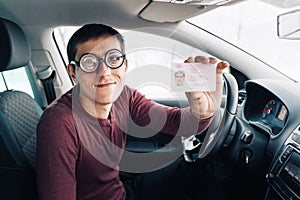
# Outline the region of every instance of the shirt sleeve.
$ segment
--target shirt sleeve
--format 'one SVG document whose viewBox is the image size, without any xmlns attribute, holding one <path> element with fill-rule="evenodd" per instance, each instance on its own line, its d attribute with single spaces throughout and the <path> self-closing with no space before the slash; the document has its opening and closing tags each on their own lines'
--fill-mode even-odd
<svg viewBox="0 0 300 200">
<path fill-rule="evenodd" d="M 143 95 L 137 91 L 135 91 L 132 96 L 131 101 L 130 113 L 133 120 L 137 125 L 146 127 L 157 132 L 161 132 L 173 135 L 183 136 L 187 136 L 201 133 L 202 132 L 207 129 L 211 122 L 213 117 L 203 120 L 198 120 L 191 112 L 189 107 L 185 108 L 170 107 L 159 104 L 147 98 Z"/>
<path fill-rule="evenodd" d="M 62 112 L 56 113 L 49 110 L 44 112 L 39 123 L 37 131 L 37 181 L 39 197 L 40 200 L 76 200 L 76 178 L 75 169 L 77 157 L 77 149 L 78 141 L 75 135 L 76 131 L 71 124 L 73 120 L 68 119 L 66 112 Z"/>
</svg>

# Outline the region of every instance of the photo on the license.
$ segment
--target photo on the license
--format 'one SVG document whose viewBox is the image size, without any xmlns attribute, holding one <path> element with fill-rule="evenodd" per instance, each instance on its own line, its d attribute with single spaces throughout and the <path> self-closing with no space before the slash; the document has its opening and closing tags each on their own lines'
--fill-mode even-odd
<svg viewBox="0 0 300 200">
<path fill-rule="evenodd" d="M 214 64 L 191 63 L 172 63 L 171 66 L 171 89 L 176 92 L 179 91 L 184 91 L 188 92 L 193 91 L 207 91 L 211 92 L 216 90 L 216 65 Z"/>
</svg>

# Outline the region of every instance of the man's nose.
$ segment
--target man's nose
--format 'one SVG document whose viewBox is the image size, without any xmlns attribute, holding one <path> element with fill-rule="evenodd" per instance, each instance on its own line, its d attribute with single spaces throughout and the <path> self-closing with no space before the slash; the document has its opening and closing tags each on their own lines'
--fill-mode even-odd
<svg viewBox="0 0 300 200">
<path fill-rule="evenodd" d="M 103 62 L 101 62 L 96 72 L 98 74 L 101 76 L 104 76 L 111 75 L 111 70 L 113 70 L 109 67 Z"/>
</svg>

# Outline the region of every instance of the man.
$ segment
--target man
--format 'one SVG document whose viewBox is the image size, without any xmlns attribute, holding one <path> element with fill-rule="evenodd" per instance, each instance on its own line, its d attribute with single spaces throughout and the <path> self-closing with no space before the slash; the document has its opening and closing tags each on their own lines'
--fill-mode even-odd
<svg viewBox="0 0 300 200">
<path fill-rule="evenodd" d="M 184 85 L 185 77 L 185 72 L 183 70 L 179 70 L 174 73 L 175 77 L 176 86 L 182 86 Z"/>
<path fill-rule="evenodd" d="M 72 89 L 52 103 L 44 112 L 39 123 L 37 133 L 37 176 L 39 199 L 56 200 L 94 199 L 117 200 L 127 199 L 125 190 L 119 178 L 119 169 L 118 164 L 122 156 L 126 140 L 126 131 L 130 120 L 140 126 L 146 126 L 151 129 L 173 135 L 194 134 L 201 132 L 209 126 L 215 111 L 219 108 L 222 88 L 222 69 L 229 65 L 222 61 L 218 65 L 217 91 L 213 93 L 191 92 L 186 94 L 191 107 L 185 109 L 171 108 L 157 104 L 147 99 L 137 91 L 124 85 L 124 79 L 128 64 L 126 58 L 123 38 L 116 30 L 108 26 L 100 24 L 90 24 L 82 27 L 74 33 L 68 44 L 67 51 L 70 63 L 67 67 L 69 74 L 76 84 Z M 193 62 L 193 58 L 188 58 L 185 62 Z"/>
</svg>

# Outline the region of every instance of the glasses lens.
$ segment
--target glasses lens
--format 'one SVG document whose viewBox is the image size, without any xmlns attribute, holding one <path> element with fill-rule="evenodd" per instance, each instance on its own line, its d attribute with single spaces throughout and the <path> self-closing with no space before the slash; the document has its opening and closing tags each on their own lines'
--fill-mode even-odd
<svg viewBox="0 0 300 200">
<path fill-rule="evenodd" d="M 80 67 L 81 67 L 83 71 L 88 72 L 92 72 L 96 70 L 98 66 L 98 61 L 97 57 L 91 54 L 86 54 L 88 55 L 84 55 L 80 60 Z"/>
<path fill-rule="evenodd" d="M 112 68 L 116 68 L 120 67 L 123 63 L 124 59 L 124 57 L 121 51 L 117 50 L 112 50 L 108 52 L 107 53 L 105 59 L 106 65 L 107 63 L 108 67 Z"/>
</svg>

